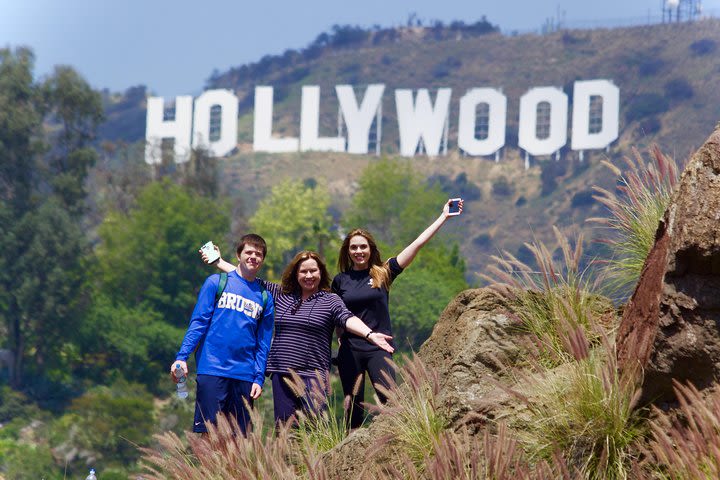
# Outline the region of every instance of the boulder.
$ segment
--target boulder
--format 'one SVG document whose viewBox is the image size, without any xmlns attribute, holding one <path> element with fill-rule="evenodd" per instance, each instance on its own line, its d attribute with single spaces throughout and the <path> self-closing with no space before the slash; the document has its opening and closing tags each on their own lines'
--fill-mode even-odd
<svg viewBox="0 0 720 480">
<path fill-rule="evenodd" d="M 430 337 L 423 345 L 418 354 L 422 361 L 439 374 L 441 389 L 437 398 L 448 419 L 451 430 L 466 426 L 482 428 L 486 423 L 514 409 L 513 405 L 519 403 L 503 388 L 498 387 L 501 382 L 510 385 L 514 382 L 504 367 L 514 364 L 521 351 L 520 333 L 516 321 L 510 313 L 506 298 L 490 288 L 465 290 L 459 294 L 443 311 Z M 392 461 L 394 453 L 392 447 L 383 441 L 385 416 L 380 414 L 367 428 L 359 428 L 351 434 L 325 457 L 329 478 L 372 478 L 372 465 L 382 465 Z"/>
<path fill-rule="evenodd" d="M 679 185 L 657 230 L 655 243 L 645 263 L 637 286 L 623 313 L 617 339 L 619 365 L 624 372 L 642 372 L 642 403 L 661 403 L 675 400 L 671 381 L 691 382 L 701 390 L 720 380 L 720 127 L 693 156 L 682 174 Z"/>
</svg>

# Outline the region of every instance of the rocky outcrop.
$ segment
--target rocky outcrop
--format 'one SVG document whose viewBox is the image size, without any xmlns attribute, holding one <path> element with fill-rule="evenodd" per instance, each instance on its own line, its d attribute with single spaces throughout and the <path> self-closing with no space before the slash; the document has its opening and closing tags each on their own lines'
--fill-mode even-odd
<svg viewBox="0 0 720 480">
<path fill-rule="evenodd" d="M 521 343 L 517 338 L 520 334 L 517 321 L 510 313 L 506 298 L 489 288 L 463 291 L 442 312 L 430 338 L 420 348 L 419 355 L 426 365 L 436 370 L 441 378 L 442 386 L 440 397 L 447 410 L 451 424 L 456 425 L 465 422 L 468 413 L 481 413 L 491 419 L 496 415 L 498 406 L 506 401 L 507 395 L 495 383 L 504 380 L 507 373 L 507 367 L 514 365 L 521 351 Z"/>
<path fill-rule="evenodd" d="M 624 312 L 617 338 L 619 363 L 624 372 L 639 371 L 643 374 L 643 401 L 655 403 L 674 400 L 672 380 L 689 381 L 702 389 L 720 380 L 720 129 L 716 129 L 706 142 L 693 156 L 682 175 L 678 189 L 657 231 L 655 244 L 646 261 L 636 289 Z"/>
</svg>

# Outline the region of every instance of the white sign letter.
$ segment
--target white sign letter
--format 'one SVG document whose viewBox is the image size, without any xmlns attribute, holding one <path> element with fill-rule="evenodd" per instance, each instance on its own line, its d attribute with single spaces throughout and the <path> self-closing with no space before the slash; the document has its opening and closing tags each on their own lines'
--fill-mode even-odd
<svg viewBox="0 0 720 480">
<path fill-rule="evenodd" d="M 531 89 L 521 97 L 520 102 L 518 145 L 532 155 L 549 155 L 560 149 L 567 142 L 567 129 L 568 99 L 566 94 L 556 87 L 541 87 Z M 540 139 L 537 135 L 538 105 L 544 102 L 549 103 L 550 112 L 547 138 Z"/>
<path fill-rule="evenodd" d="M 344 137 L 319 137 L 319 124 L 320 88 L 317 86 L 302 86 L 301 114 L 300 137 L 300 147 L 301 151 L 329 151 L 340 152 L 344 151 L 345 143 Z"/>
<path fill-rule="evenodd" d="M 174 154 L 175 162 L 180 163 L 188 161 L 190 156 L 192 120 L 192 96 L 178 96 L 175 100 L 175 120 L 164 120 L 164 99 L 160 97 L 147 97 L 145 162 L 149 164 L 159 164 L 162 160 L 161 146 L 163 138 L 174 138 Z"/>
<path fill-rule="evenodd" d="M 441 140 L 446 129 L 451 95 L 451 88 L 440 88 L 437 93 L 436 102 L 434 108 L 431 102 L 428 90 L 424 89 L 418 90 L 416 102 L 414 104 L 412 90 L 406 89 L 399 89 L 395 91 L 396 103 L 400 141 L 400 153 L 404 156 L 413 156 L 422 137 L 427 155 L 434 156 L 439 154 Z"/>
<path fill-rule="evenodd" d="M 361 105 L 359 109 L 352 86 L 348 85 L 337 85 L 335 88 L 344 120 L 347 127 L 347 133 L 348 137 L 347 152 L 353 154 L 368 154 L 369 133 L 372 123 L 380 107 L 385 86 L 382 84 L 371 84 L 367 88 Z"/>
<path fill-rule="evenodd" d="M 574 85 L 571 147 L 573 150 L 600 149 L 604 148 L 618 138 L 619 130 L 619 88 L 608 80 L 590 80 L 588 81 L 576 81 Z M 590 105 L 592 96 L 597 96 L 601 98 L 602 104 L 601 130 L 594 133 L 590 133 Z"/>
<path fill-rule="evenodd" d="M 458 135 L 458 146 L 467 153 L 475 156 L 492 154 L 504 146 L 505 142 L 507 102 L 507 98 L 498 90 L 489 88 L 476 88 L 467 92 L 460 100 Z M 481 140 L 475 137 L 476 119 L 477 106 L 483 103 L 488 104 L 488 127 L 487 138 Z"/>
<path fill-rule="evenodd" d="M 207 149 L 211 156 L 221 157 L 231 152 L 235 147 L 237 143 L 238 108 L 238 98 L 229 90 L 223 89 L 205 91 L 195 100 L 194 113 L 193 148 L 203 147 Z M 220 121 L 220 131 L 217 139 L 210 139 L 211 119 L 211 111 L 214 106 L 219 106 L 221 114 L 220 119 L 214 119 Z"/>
<path fill-rule="evenodd" d="M 299 145 L 299 141 L 297 137 L 277 138 L 272 137 L 273 95 L 273 87 L 267 86 L 256 86 L 255 91 L 253 149 L 256 151 L 275 153 L 285 153 L 298 151 Z"/>
</svg>

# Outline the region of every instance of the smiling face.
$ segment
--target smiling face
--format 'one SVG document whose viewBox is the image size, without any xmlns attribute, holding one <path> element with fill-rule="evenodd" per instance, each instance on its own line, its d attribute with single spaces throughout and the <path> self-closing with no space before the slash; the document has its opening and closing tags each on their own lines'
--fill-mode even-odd
<svg viewBox="0 0 720 480">
<path fill-rule="evenodd" d="M 318 291 L 321 279 L 321 271 L 315 259 L 310 258 L 300 263 L 297 270 L 297 281 L 300 286 L 303 296 L 306 297 L 315 293 Z"/>
<path fill-rule="evenodd" d="M 264 255 L 261 246 L 249 243 L 246 243 L 241 252 L 237 255 L 239 263 L 238 266 L 241 275 L 248 280 L 253 280 L 257 274 L 264 261 Z"/>
<path fill-rule="evenodd" d="M 363 235 L 356 235 L 351 237 L 348 246 L 348 253 L 350 258 L 353 263 L 353 269 L 357 270 L 361 270 L 369 268 L 369 262 L 371 254 L 370 246 L 368 241 Z"/>
</svg>

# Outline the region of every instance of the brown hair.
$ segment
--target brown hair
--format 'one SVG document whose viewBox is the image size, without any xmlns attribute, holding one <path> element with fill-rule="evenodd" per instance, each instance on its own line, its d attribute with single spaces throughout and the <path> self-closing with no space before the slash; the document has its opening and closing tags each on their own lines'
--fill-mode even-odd
<svg viewBox="0 0 720 480">
<path fill-rule="evenodd" d="M 329 274 L 325 263 L 318 253 L 311 251 L 300 251 L 289 263 L 282 274 L 281 281 L 281 288 L 283 293 L 290 294 L 300 293 L 302 290 L 297 279 L 298 271 L 302 262 L 311 259 L 315 260 L 318 266 L 320 273 L 320 280 L 318 289 L 321 291 L 330 291 L 330 283 Z"/>
<path fill-rule="evenodd" d="M 252 233 L 244 235 L 240 239 L 236 251 L 238 257 L 242 252 L 244 248 L 247 244 L 253 245 L 257 247 L 261 250 L 263 254 L 263 259 L 266 255 L 267 251 L 266 243 L 264 239 L 259 235 Z"/>
<path fill-rule="evenodd" d="M 383 263 L 376 243 L 373 236 L 365 229 L 357 228 L 350 231 L 346 236 L 340 249 L 338 260 L 338 269 L 341 273 L 353 269 L 353 262 L 349 252 L 349 244 L 352 237 L 357 236 L 361 236 L 366 239 L 370 248 L 370 258 L 368 262 L 370 269 L 369 275 L 372 279 L 372 287 L 390 289 L 390 277 L 389 268 L 386 263 Z"/>
</svg>

